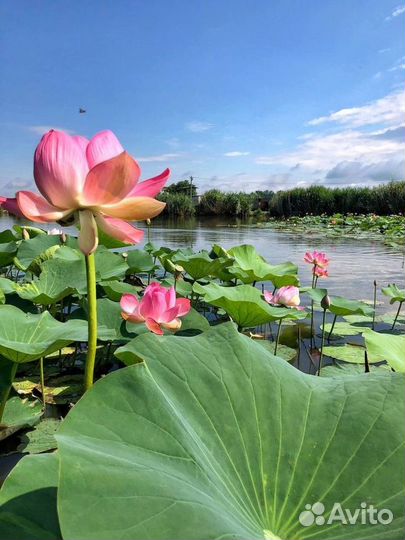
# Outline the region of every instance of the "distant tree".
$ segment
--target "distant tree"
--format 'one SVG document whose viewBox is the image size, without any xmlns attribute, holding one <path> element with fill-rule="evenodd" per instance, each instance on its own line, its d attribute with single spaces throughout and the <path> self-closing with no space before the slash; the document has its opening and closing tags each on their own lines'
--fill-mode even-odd
<svg viewBox="0 0 405 540">
<path fill-rule="evenodd" d="M 190 180 L 184 180 L 177 182 L 168 186 L 164 189 L 164 193 L 177 194 L 181 194 L 189 196 L 191 195 L 196 197 L 197 193 L 197 189 L 195 185 L 191 184 Z"/>
</svg>

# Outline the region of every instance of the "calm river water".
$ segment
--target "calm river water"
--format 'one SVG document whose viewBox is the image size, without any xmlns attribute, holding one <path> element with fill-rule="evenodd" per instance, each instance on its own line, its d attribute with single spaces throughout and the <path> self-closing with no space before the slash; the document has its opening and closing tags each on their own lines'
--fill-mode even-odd
<svg viewBox="0 0 405 540">
<path fill-rule="evenodd" d="M 163 220 L 154 220 L 151 230 L 151 239 L 155 245 L 164 245 L 172 248 L 189 247 L 194 250 L 209 249 L 215 242 L 227 248 L 240 244 L 251 244 L 272 264 L 291 261 L 298 265 L 300 278 L 303 285 L 310 284 L 310 267 L 303 262 L 304 252 L 315 249 L 325 251 L 330 258 L 330 278 L 318 281 L 319 285 L 327 287 L 331 293 L 357 299 L 371 299 L 373 294 L 373 279 L 377 280 L 379 288 L 389 283 L 395 283 L 400 287 L 405 287 L 405 275 L 403 263 L 403 254 L 377 241 L 348 238 L 321 238 L 246 226 L 235 227 L 236 222 L 229 219 L 212 219 L 207 218 L 183 221 Z M 13 218 L 2 216 L 0 220 L 0 231 L 10 228 L 15 222 Z M 379 300 L 384 300 L 383 296 L 379 291 Z M 142 222 L 138 227 L 145 228 Z M 19 219 L 20 224 L 25 223 Z"/>
</svg>

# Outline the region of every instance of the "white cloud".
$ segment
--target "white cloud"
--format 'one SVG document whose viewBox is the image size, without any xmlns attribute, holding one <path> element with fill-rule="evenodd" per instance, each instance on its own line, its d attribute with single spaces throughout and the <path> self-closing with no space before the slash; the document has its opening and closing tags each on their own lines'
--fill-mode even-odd
<svg viewBox="0 0 405 540">
<path fill-rule="evenodd" d="M 404 13 L 405 13 L 405 5 L 399 5 L 392 11 L 391 15 L 387 16 L 384 20 L 389 21 L 398 16 Z"/>
<path fill-rule="evenodd" d="M 181 144 L 179 139 L 177 137 L 173 137 L 165 141 L 167 145 L 174 149 L 175 149 L 179 148 Z"/>
<path fill-rule="evenodd" d="M 53 126 L 47 125 L 35 125 L 33 126 L 26 126 L 26 129 L 36 134 L 41 136 L 48 132 L 52 130 L 62 131 L 69 134 L 73 134 L 74 132 L 75 131 L 62 127 Z"/>
<path fill-rule="evenodd" d="M 391 72 L 405 69 L 405 56 L 396 61 L 395 65 L 388 69 L 389 72 Z"/>
<path fill-rule="evenodd" d="M 164 153 L 166 154 L 162 154 L 153 156 L 149 156 L 141 157 L 137 158 L 137 161 L 146 163 L 147 162 L 163 162 L 171 160 L 178 158 L 182 156 L 182 154 L 178 153 Z"/>
<path fill-rule="evenodd" d="M 316 118 L 308 122 L 309 125 L 318 125 L 331 122 L 335 122 L 339 124 L 344 124 L 353 127 L 358 127 L 376 124 L 402 124 L 405 113 L 405 91 L 397 91 L 360 107 L 345 108 L 327 115 Z"/>
<path fill-rule="evenodd" d="M 382 54 L 380 53 L 385 53 L 390 51 L 392 49 L 388 48 L 381 48 L 383 49 L 379 49 L 378 52 L 378 53 Z"/>
<path fill-rule="evenodd" d="M 208 122 L 198 121 L 192 121 L 185 124 L 185 128 L 189 131 L 196 133 L 199 133 L 207 131 L 213 128 L 214 124 Z"/>
<path fill-rule="evenodd" d="M 229 157 L 235 157 L 246 156 L 250 154 L 250 152 L 232 151 L 230 152 L 228 152 L 224 153 L 224 156 Z"/>
</svg>

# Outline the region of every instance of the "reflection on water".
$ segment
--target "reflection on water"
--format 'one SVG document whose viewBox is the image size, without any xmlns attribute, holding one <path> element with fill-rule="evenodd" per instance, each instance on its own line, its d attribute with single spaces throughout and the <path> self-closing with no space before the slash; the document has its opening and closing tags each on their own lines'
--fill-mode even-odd
<svg viewBox="0 0 405 540">
<path fill-rule="evenodd" d="M 154 220 L 151 230 L 151 240 L 158 246 L 165 245 L 171 248 L 189 247 L 194 250 L 209 249 L 215 242 L 227 248 L 240 244 L 251 244 L 272 264 L 280 263 L 288 260 L 298 264 L 302 285 L 310 284 L 310 267 L 302 261 L 305 251 L 317 249 L 324 251 L 331 257 L 330 269 L 330 278 L 319 281 L 320 287 L 324 283 L 332 293 L 359 299 L 371 299 L 373 294 L 373 280 L 376 279 L 380 288 L 388 283 L 396 283 L 401 287 L 405 286 L 405 277 L 403 265 L 403 255 L 397 251 L 376 241 L 348 238 L 323 238 L 297 235 L 262 228 L 242 227 L 234 227 L 238 224 L 237 220 L 213 218 L 182 220 Z M 2 216 L 0 220 L 0 231 L 11 227 L 15 223 L 14 218 Z M 138 228 L 147 229 L 142 222 Z M 25 222 L 19 219 L 20 225 Z"/>
</svg>

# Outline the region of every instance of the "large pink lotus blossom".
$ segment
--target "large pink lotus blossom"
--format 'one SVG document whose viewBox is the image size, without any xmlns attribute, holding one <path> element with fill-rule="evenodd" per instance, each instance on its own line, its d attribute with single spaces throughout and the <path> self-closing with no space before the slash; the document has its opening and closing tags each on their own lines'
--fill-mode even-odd
<svg viewBox="0 0 405 540">
<path fill-rule="evenodd" d="M 304 261 L 308 263 L 318 267 L 325 268 L 327 267 L 330 261 L 327 257 L 325 253 L 316 251 L 311 252 L 306 252 L 304 257 Z"/>
<path fill-rule="evenodd" d="M 191 310 L 191 304 L 189 299 L 181 298 L 176 298 L 176 293 L 174 287 L 168 289 L 155 282 L 146 287 L 141 301 L 134 295 L 130 294 L 126 294 L 122 296 L 120 303 L 122 310 L 122 316 L 124 319 L 134 323 L 140 323 L 144 322 L 148 329 L 156 334 L 163 335 L 163 328 L 175 331 L 181 327 L 181 321 L 179 317 L 186 315 Z"/>
<path fill-rule="evenodd" d="M 61 225 L 71 225 L 78 220 L 80 224 L 79 245 L 84 254 L 93 253 L 98 245 L 98 227 L 108 235 L 127 243 L 137 243 L 143 238 L 143 232 L 126 222 L 156 217 L 166 205 L 154 198 L 162 189 L 170 175 L 169 168 L 156 177 L 138 184 L 140 168 L 136 161 L 125 151 L 116 137 L 111 131 L 103 131 L 90 140 L 80 136 L 72 136 L 60 131 L 52 130 L 43 136 L 35 152 L 34 159 L 34 178 L 41 195 L 27 191 L 19 191 L 16 195 L 16 199 L 7 199 L 0 204 L 3 208 L 17 215 L 22 215 L 34 222 L 56 222 Z"/>
<path fill-rule="evenodd" d="M 264 297 L 266 301 L 270 304 L 275 306 L 280 305 L 287 307 L 293 307 L 297 308 L 300 304 L 299 288 L 294 286 L 284 286 L 277 290 L 274 294 L 268 291 L 264 291 Z"/>
<path fill-rule="evenodd" d="M 25 217 L 24 215 L 19 208 L 17 203 L 17 199 L 15 198 L 11 198 L 1 197 L 0 195 L 0 207 L 10 213 L 18 217 Z"/>
</svg>

